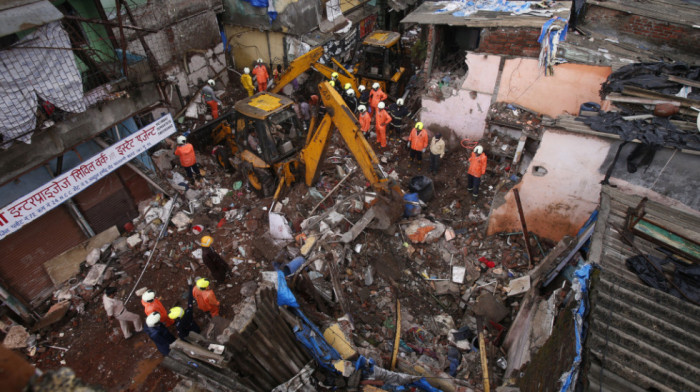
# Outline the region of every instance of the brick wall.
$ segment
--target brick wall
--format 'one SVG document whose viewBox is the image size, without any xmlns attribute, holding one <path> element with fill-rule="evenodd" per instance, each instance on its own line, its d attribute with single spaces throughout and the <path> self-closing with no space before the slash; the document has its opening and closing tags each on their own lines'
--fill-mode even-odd
<svg viewBox="0 0 700 392">
<path fill-rule="evenodd" d="M 482 52 L 500 55 L 505 55 L 525 57 L 539 57 L 540 45 L 537 41 L 541 30 L 537 28 L 523 28 L 503 27 L 501 28 L 485 28 L 481 30 L 480 43 L 477 52 Z"/>
<path fill-rule="evenodd" d="M 593 28 L 597 25 L 606 27 L 627 35 L 635 36 L 655 44 L 661 45 L 665 45 L 692 53 L 700 53 L 700 46 L 696 43 L 700 42 L 700 31 L 686 26 L 675 24 L 638 15 L 619 11 L 603 7 L 593 6 L 589 6 L 584 18 L 584 22 L 587 27 Z"/>
</svg>

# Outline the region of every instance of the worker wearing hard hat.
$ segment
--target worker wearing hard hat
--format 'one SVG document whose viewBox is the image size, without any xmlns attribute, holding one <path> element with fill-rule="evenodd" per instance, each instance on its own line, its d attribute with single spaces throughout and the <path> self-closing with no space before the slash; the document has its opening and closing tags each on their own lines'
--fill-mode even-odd
<svg viewBox="0 0 700 392">
<path fill-rule="evenodd" d="M 252 72 L 255 77 L 258 84 L 258 92 L 267 91 L 267 86 L 269 75 L 267 68 L 263 62 L 263 61 L 260 57 L 256 62 L 256 64 Z"/>
<path fill-rule="evenodd" d="M 250 69 L 247 67 L 245 67 L 240 79 L 241 83 L 248 94 L 248 96 L 253 96 L 255 91 L 254 87 L 250 73 Z"/>
<path fill-rule="evenodd" d="M 474 149 L 469 159 L 467 189 L 472 192 L 473 197 L 477 197 L 481 178 L 486 171 L 487 163 L 487 157 L 483 152 L 483 148 L 481 145 L 477 145 Z"/>
<path fill-rule="evenodd" d="M 358 88 L 359 97 L 358 98 L 358 105 L 364 105 L 367 109 L 369 106 L 369 95 L 370 91 L 366 89 L 367 88 L 363 85 L 359 85 Z"/>
<path fill-rule="evenodd" d="M 174 342 L 176 339 L 169 331 L 165 325 L 161 321 L 161 314 L 158 312 L 153 312 L 147 317 L 146 322 L 147 325 L 144 329 L 148 335 L 155 344 L 158 349 L 164 356 L 168 356 L 170 349 L 170 344 Z"/>
<path fill-rule="evenodd" d="M 392 119 L 388 112 L 385 109 L 385 102 L 379 102 L 377 108 L 375 119 L 375 130 L 377 134 L 377 141 L 383 149 L 387 147 L 386 134 L 386 126 L 390 123 Z"/>
<path fill-rule="evenodd" d="M 358 101 L 355 95 L 355 92 L 350 83 L 346 83 L 344 87 L 343 99 L 352 113 L 356 112 L 358 104 Z"/>
<path fill-rule="evenodd" d="M 202 258 L 203 262 L 207 267 L 216 281 L 220 283 L 224 282 L 229 269 L 228 265 L 221 257 L 218 253 L 211 248 L 214 239 L 209 235 L 202 237 L 201 241 L 202 251 Z"/>
<path fill-rule="evenodd" d="M 365 136 L 366 138 L 370 129 L 371 123 L 371 116 L 367 111 L 365 105 L 361 105 L 358 107 L 359 117 L 358 119 L 360 124 L 361 130 Z"/>
<path fill-rule="evenodd" d="M 179 156 L 181 165 L 185 170 L 191 184 L 194 184 L 194 178 L 202 179 L 202 177 L 199 166 L 196 161 L 196 157 L 193 145 L 187 142 L 187 138 L 182 135 L 177 137 L 177 146 L 174 153 L 175 155 Z"/>
<path fill-rule="evenodd" d="M 210 281 L 205 278 L 200 278 L 196 280 L 196 284 L 191 291 L 197 303 L 199 309 L 205 312 L 209 312 L 213 316 L 219 316 L 219 306 L 220 304 L 210 286 Z"/>
<path fill-rule="evenodd" d="M 408 140 L 410 162 L 409 163 L 409 168 L 411 165 L 411 163 L 415 162 L 422 167 L 422 155 L 425 151 L 428 145 L 428 131 L 424 129 L 424 126 L 422 122 L 417 122 L 411 132 L 409 136 L 409 142 Z"/>
<path fill-rule="evenodd" d="M 404 105 L 404 101 L 402 98 L 398 98 L 395 103 L 390 105 L 388 111 L 392 118 L 389 131 L 391 137 L 397 138 L 401 137 L 403 132 L 404 126 L 404 120 L 408 114 L 408 109 Z"/>
<path fill-rule="evenodd" d="M 388 97 L 386 93 L 384 93 L 379 84 L 375 82 L 372 86 L 372 90 L 369 93 L 369 104 L 372 109 L 372 112 L 376 112 L 378 107 L 379 103 L 383 101 Z"/>
<path fill-rule="evenodd" d="M 218 117 L 219 105 L 223 105 L 216 95 L 213 89 L 215 85 L 215 81 L 213 79 L 209 79 L 206 85 L 202 88 L 201 92 L 203 101 L 211 108 L 212 116 L 216 120 Z"/>
<path fill-rule="evenodd" d="M 177 330 L 179 339 L 187 340 L 190 331 L 200 334 L 201 330 L 198 324 L 194 321 L 193 314 L 193 309 L 194 297 L 192 291 L 193 287 L 190 287 L 188 295 L 188 300 L 186 308 L 184 308 L 177 306 L 170 309 L 168 316 L 175 321 L 175 326 Z"/>
<path fill-rule="evenodd" d="M 142 294 L 142 300 L 141 302 L 144 307 L 144 311 L 147 316 L 154 312 L 157 312 L 161 314 L 163 318 L 161 321 L 167 325 L 165 326 L 170 326 L 175 322 L 168 317 L 165 308 L 161 302 L 157 297 L 156 299 L 156 294 L 154 290 L 148 290 Z"/>
</svg>

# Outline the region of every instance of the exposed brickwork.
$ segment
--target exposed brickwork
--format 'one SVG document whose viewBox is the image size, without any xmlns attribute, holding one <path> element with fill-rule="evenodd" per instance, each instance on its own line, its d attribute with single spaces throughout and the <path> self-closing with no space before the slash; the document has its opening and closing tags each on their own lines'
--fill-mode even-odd
<svg viewBox="0 0 700 392">
<path fill-rule="evenodd" d="M 500 28 L 485 28 L 481 30 L 480 43 L 477 52 L 482 52 L 500 55 L 505 55 L 525 57 L 539 57 L 540 45 L 537 41 L 540 33 L 540 29 L 534 28 L 524 28 L 502 27 Z"/>
<path fill-rule="evenodd" d="M 584 23 L 589 27 L 593 28 L 597 25 L 618 31 L 621 33 L 637 37 L 659 45 L 665 45 L 692 53 L 700 53 L 700 46 L 696 43 L 700 42 L 700 32 L 693 28 L 653 19 L 643 16 L 632 14 L 597 6 L 589 6 L 588 10 L 584 18 Z"/>
</svg>

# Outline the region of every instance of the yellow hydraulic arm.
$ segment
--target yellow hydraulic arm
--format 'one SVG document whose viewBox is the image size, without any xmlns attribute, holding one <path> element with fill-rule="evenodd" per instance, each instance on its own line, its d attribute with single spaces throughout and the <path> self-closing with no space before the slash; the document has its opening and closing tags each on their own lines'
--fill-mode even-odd
<svg viewBox="0 0 700 392">
<path fill-rule="evenodd" d="M 318 62 L 324 52 L 323 47 L 319 46 L 292 61 L 287 69 L 281 77 L 279 82 L 269 91 L 273 93 L 279 93 L 282 89 L 286 85 L 303 73 L 312 68 L 314 69 L 330 80 L 333 72 L 339 72 L 338 80 L 343 88 L 346 83 L 350 83 L 357 94 L 357 81 L 354 76 L 337 61 L 333 57 L 331 60 L 340 69 L 337 71 L 330 67 Z"/>
</svg>

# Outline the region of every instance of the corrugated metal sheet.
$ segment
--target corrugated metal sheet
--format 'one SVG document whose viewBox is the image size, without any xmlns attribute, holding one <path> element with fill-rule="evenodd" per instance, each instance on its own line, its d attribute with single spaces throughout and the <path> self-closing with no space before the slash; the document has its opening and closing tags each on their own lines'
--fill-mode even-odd
<svg viewBox="0 0 700 392">
<path fill-rule="evenodd" d="M 602 270 L 591 286 L 591 311 L 589 319 L 590 328 L 585 345 L 584 381 L 590 390 L 617 391 L 646 391 L 654 389 L 661 391 L 700 391 L 700 307 L 648 286 L 624 266 L 626 259 L 637 254 L 635 250 L 621 239 L 620 231 L 624 230 L 629 209 L 637 207 L 642 197 L 626 194 L 614 188 L 604 187 L 601 196 L 600 214 L 591 249 L 591 261 L 599 264 Z M 645 208 L 647 216 L 698 233 L 700 229 L 700 218 L 659 204 L 648 201 Z M 647 253 L 660 256 L 654 245 L 639 237 L 634 237 L 635 247 Z"/>
<path fill-rule="evenodd" d="M 0 275 L 7 286 L 25 301 L 30 302 L 41 295 L 43 291 L 51 289 L 54 285 L 43 267 L 44 262 L 81 243 L 86 237 L 75 222 L 65 206 L 59 206 L 0 241 Z"/>
</svg>

